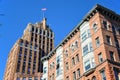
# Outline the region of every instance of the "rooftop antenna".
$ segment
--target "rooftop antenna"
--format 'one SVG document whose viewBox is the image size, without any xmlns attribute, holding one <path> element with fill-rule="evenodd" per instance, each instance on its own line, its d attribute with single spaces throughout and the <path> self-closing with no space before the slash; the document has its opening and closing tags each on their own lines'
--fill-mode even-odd
<svg viewBox="0 0 120 80">
<path fill-rule="evenodd" d="M 40 9 L 42 10 L 42 19 L 46 18 L 45 17 L 45 12 L 47 9 L 48 8 L 44 8 Z"/>
</svg>

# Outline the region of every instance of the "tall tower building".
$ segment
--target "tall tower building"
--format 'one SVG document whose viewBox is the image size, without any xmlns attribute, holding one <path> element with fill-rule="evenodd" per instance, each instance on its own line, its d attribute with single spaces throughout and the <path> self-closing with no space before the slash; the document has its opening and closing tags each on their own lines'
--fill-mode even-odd
<svg viewBox="0 0 120 80">
<path fill-rule="evenodd" d="M 27 27 L 24 31 L 24 33 L 22 37 L 15 43 L 9 54 L 6 66 L 6 68 L 4 76 L 4 80 L 40 80 L 43 70 L 42 69 L 43 66 L 41 62 L 41 57 L 42 57 L 48 54 L 54 47 L 54 34 L 53 32 L 46 23 L 46 19 L 44 17 L 43 21 L 35 24 L 31 24 L 31 23 L 27 25 Z"/>
</svg>

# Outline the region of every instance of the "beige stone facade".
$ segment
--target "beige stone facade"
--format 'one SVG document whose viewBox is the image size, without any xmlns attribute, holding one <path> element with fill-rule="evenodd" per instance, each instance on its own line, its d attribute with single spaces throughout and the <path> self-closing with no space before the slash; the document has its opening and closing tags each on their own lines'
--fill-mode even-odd
<svg viewBox="0 0 120 80">
<path fill-rule="evenodd" d="M 43 69 L 42 71 L 43 67 L 42 69 L 43 66 L 41 62 L 41 57 L 42 57 L 48 54 L 54 47 L 54 35 L 52 31 L 46 23 L 46 19 L 43 19 L 43 21 L 38 23 L 34 24 L 29 23 L 27 27 L 24 31 L 24 33 L 21 39 L 18 40 L 13 47 L 10 52 L 8 58 L 6 66 L 6 68 L 4 76 L 4 80 L 40 80 L 40 79 L 42 75 Z"/>
</svg>

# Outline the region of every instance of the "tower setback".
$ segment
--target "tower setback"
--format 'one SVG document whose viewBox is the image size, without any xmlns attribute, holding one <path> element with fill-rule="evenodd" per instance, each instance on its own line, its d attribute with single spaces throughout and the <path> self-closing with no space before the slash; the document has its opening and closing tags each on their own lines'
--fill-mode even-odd
<svg viewBox="0 0 120 80">
<path fill-rule="evenodd" d="M 41 62 L 41 57 L 43 57 L 49 53 L 54 47 L 54 34 L 53 32 L 46 23 L 46 19 L 44 18 L 42 22 L 37 22 L 39 23 L 33 24 L 29 23 L 24 31 L 23 35 L 14 45 L 9 54 L 6 66 L 6 68 L 4 76 L 4 80 L 28 80 L 26 79 L 32 80 L 32 79 L 36 80 L 40 80 L 40 79 L 42 75 L 43 69 L 42 71 L 43 67 L 42 69 L 43 66 Z"/>
</svg>

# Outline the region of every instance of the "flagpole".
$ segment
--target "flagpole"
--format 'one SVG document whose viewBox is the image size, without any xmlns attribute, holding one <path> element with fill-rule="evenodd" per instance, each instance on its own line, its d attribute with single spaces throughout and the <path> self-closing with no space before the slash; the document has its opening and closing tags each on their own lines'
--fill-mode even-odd
<svg viewBox="0 0 120 80">
<path fill-rule="evenodd" d="M 44 8 L 40 9 L 42 10 L 42 19 L 46 18 L 45 17 L 45 12 L 47 9 L 48 8 Z"/>
<path fill-rule="evenodd" d="M 42 18 L 44 19 L 45 15 L 44 17 L 44 12 L 43 10 L 43 14 Z"/>
</svg>

